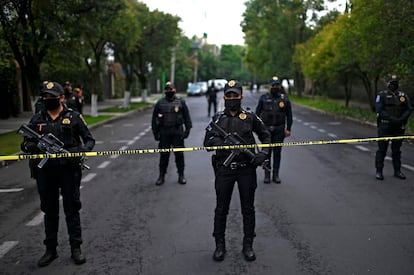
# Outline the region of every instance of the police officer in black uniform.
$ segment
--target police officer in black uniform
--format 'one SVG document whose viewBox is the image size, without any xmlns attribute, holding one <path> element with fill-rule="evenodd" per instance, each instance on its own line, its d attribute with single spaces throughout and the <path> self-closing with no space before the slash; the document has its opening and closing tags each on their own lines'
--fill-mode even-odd
<svg viewBox="0 0 414 275">
<path fill-rule="evenodd" d="M 266 148 L 252 157 L 245 153 L 241 152 L 233 158 L 232 162 L 227 166 L 224 165 L 225 161 L 233 151 L 227 150 L 217 150 L 213 158 L 213 166 L 215 173 L 216 207 L 215 209 L 213 238 L 215 238 L 216 246 L 213 256 L 214 261 L 223 261 L 226 252 L 225 245 L 225 237 L 226 221 L 233 190 L 235 182 L 237 182 L 240 196 L 241 206 L 241 210 L 243 217 L 243 227 L 244 235 L 242 252 L 246 261 L 254 261 L 256 257 L 252 246 L 255 235 L 255 209 L 254 205 L 255 193 L 257 186 L 256 167 L 264 162 L 268 156 L 268 149 Z M 232 80 L 225 85 L 224 90 L 225 110 L 215 114 L 206 130 L 204 141 L 204 146 L 217 146 L 231 144 L 228 140 L 221 135 L 213 128 L 211 123 L 215 123 L 226 132 L 232 134 L 237 133 L 241 138 L 242 144 L 255 144 L 255 140 L 253 132 L 255 132 L 262 143 L 270 143 L 270 134 L 261 120 L 256 115 L 241 108 L 242 92 L 242 86 L 238 81 Z M 255 149 L 250 149 L 253 153 Z"/>
<path fill-rule="evenodd" d="M 209 86 L 206 95 L 208 103 L 208 115 L 206 116 L 210 117 L 210 113 L 212 106 L 215 114 L 217 111 L 217 96 L 218 90 L 215 86 L 215 84 L 214 79 L 211 83 L 210 88 Z"/>
<path fill-rule="evenodd" d="M 383 137 L 400 136 L 405 134 L 405 127 L 412 112 L 413 108 L 407 95 L 403 92 L 399 90 L 399 81 L 397 77 L 393 76 L 388 81 L 387 86 L 387 90 L 379 92 L 376 98 L 376 108 L 377 118 L 378 136 Z M 392 161 L 394 170 L 394 176 L 400 179 L 406 179 L 406 177 L 401 171 L 401 153 L 400 149 L 402 145 L 402 140 L 391 140 Z M 376 175 L 376 179 L 380 180 L 384 179 L 383 173 L 384 161 L 388 147 L 389 141 L 378 141 L 378 148 L 375 159 Z"/>
<path fill-rule="evenodd" d="M 256 113 L 263 121 L 271 134 L 271 143 L 282 143 L 285 137 L 289 137 L 291 134 L 291 129 L 293 120 L 292 117 L 292 111 L 291 104 L 282 87 L 279 78 L 275 76 L 270 81 L 270 92 L 261 96 L 256 107 Z M 273 150 L 273 173 L 272 178 L 273 182 L 280 184 L 279 171 L 281 159 L 281 152 L 282 146 L 273 147 L 269 155 L 268 169 L 265 170 L 265 174 L 264 183 L 270 183 L 270 165 L 271 154 Z"/>
<path fill-rule="evenodd" d="M 73 91 L 71 83 L 68 81 L 65 82 L 64 90 L 64 94 L 65 98 L 64 102 L 68 108 L 70 108 L 79 112 L 81 111 L 80 108 L 82 104 L 82 102 L 76 91 Z"/>
<path fill-rule="evenodd" d="M 82 264 L 86 261 L 81 251 L 82 237 L 79 210 L 81 209 L 80 194 L 80 187 L 82 172 L 80 158 L 61 158 L 57 159 L 49 159 L 41 169 L 37 167 L 40 160 L 30 160 L 32 175 L 36 180 L 39 196 L 40 194 L 41 209 L 44 213 L 45 235 L 44 244 L 46 247 L 46 252 L 37 263 L 40 267 L 49 265 L 52 261 L 58 257 L 56 248 L 58 244 L 59 206 L 59 189 L 63 199 L 63 204 L 71 249 L 71 256 L 75 264 Z M 87 127 L 83 118 L 78 112 L 68 108 L 63 103 L 64 99 L 62 86 L 56 82 L 48 82 L 44 87 L 42 91 L 43 102 L 46 110 L 34 114 L 29 123 L 29 127 L 40 134 L 46 134 L 51 133 L 64 143 L 64 148 L 70 152 L 89 151 L 93 149 L 95 141 Z M 32 153 L 41 153 L 38 147 L 37 141 L 25 138 L 20 148 L 25 152 Z"/>
<path fill-rule="evenodd" d="M 176 96 L 176 90 L 172 82 L 167 82 L 165 86 L 165 96 L 157 102 L 154 108 L 152 118 L 152 129 L 155 140 L 160 142 L 158 148 L 162 148 L 164 149 L 173 147 L 180 148 L 184 147 L 184 141 L 189 135 L 192 124 L 188 108 L 184 99 L 182 99 Z M 169 161 L 170 152 L 160 153 L 159 172 L 159 177 L 156 181 L 156 185 L 163 185 Z M 187 182 L 184 176 L 184 169 L 185 165 L 183 152 L 174 152 L 176 165 L 178 174 L 178 183 L 182 184 L 186 184 Z"/>
</svg>

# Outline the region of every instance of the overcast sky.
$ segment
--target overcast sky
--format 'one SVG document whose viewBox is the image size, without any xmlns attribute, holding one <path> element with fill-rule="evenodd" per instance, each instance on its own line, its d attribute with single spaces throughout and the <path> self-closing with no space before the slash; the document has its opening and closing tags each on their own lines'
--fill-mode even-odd
<svg viewBox="0 0 414 275">
<path fill-rule="evenodd" d="M 233 44 L 244 45 L 244 35 L 239 24 L 242 22 L 242 15 L 246 8 L 244 4 L 245 0 L 139 0 L 144 3 L 152 10 L 157 9 L 164 12 L 179 16 L 183 20 L 178 24 L 188 38 L 195 36 L 202 37 L 203 33 L 208 33 L 207 43 L 211 44 L 221 45 L 226 44 Z M 338 9 L 342 12 L 344 8 L 343 4 L 346 0 L 339 0 L 335 2 L 343 5 Z M 330 4 L 331 8 L 339 4 Z"/>
</svg>

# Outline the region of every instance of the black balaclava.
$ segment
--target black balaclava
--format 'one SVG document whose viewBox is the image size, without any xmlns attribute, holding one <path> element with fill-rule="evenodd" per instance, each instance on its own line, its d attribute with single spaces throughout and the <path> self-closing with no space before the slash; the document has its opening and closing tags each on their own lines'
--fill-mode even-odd
<svg viewBox="0 0 414 275">
<path fill-rule="evenodd" d="M 226 99 L 225 102 L 225 108 L 226 108 L 231 111 L 236 111 L 240 110 L 241 106 L 241 99 Z"/>
<path fill-rule="evenodd" d="M 388 88 L 389 90 L 394 92 L 398 90 L 399 86 L 398 82 L 394 81 L 393 81 L 388 84 Z"/>
<path fill-rule="evenodd" d="M 44 99 L 45 108 L 50 111 L 57 109 L 60 105 L 60 98 L 58 97 L 56 98 L 48 98 Z"/>
</svg>

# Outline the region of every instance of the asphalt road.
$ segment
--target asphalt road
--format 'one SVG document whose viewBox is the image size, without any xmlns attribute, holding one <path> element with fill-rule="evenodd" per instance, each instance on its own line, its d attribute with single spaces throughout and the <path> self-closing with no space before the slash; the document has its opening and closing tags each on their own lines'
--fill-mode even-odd
<svg viewBox="0 0 414 275">
<path fill-rule="evenodd" d="M 63 211 L 61 216 L 58 252 L 60 256 L 49 267 L 38 268 L 36 262 L 43 253 L 43 225 L 35 183 L 30 177 L 26 160 L 0 169 L 0 237 L 0 274 L 242 274 L 414 274 L 414 144 L 403 144 L 403 170 L 408 179 L 404 181 L 392 177 L 391 161 L 386 159 L 383 182 L 375 180 L 374 158 L 376 143 L 359 144 L 321 145 L 286 147 L 282 149 L 281 184 L 263 184 L 263 169 L 257 169 L 259 183 L 256 194 L 256 236 L 254 246 L 258 259 L 254 262 L 245 262 L 241 254 L 242 230 L 239 200 L 236 187 L 232 200 L 227 229 L 227 255 L 225 261 L 218 263 L 213 261 L 214 240 L 212 235 L 215 200 L 213 172 L 210 163 L 211 152 L 199 151 L 185 153 L 187 185 L 179 185 L 173 154 L 164 186 L 154 186 L 158 173 L 158 154 L 127 155 L 89 158 L 88 163 L 92 169 L 84 172 L 81 193 L 83 206 L 81 214 L 84 243 L 82 247 L 88 262 L 81 266 L 74 265 L 70 259 L 70 251 Z M 300 107 L 294 106 L 294 122 L 291 136 L 285 142 L 373 137 L 377 134 L 374 128 Z M 92 130 L 97 142 L 95 151 L 157 148 L 150 129 L 151 110 L 146 110 Z M 187 99 L 194 126 L 185 146 L 201 146 L 208 121 L 205 97 L 191 97 Z M 255 109 L 257 97 L 246 92 L 243 106 Z"/>
</svg>

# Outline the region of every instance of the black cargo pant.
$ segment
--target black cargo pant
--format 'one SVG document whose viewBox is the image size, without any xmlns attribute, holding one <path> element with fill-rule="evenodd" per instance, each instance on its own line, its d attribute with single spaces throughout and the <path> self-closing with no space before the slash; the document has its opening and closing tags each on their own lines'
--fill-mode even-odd
<svg viewBox="0 0 414 275">
<path fill-rule="evenodd" d="M 47 248 L 54 249 L 58 244 L 59 210 L 59 190 L 62 197 L 63 205 L 67 228 L 69 236 L 69 240 L 71 247 L 79 247 L 82 242 L 81 228 L 79 211 L 81 208 L 80 196 L 81 168 L 79 164 L 74 164 L 56 165 L 53 163 L 48 163 L 41 169 L 36 169 L 35 177 L 37 182 L 38 193 L 40 194 L 41 209 L 44 213 L 45 237 L 44 243 Z M 57 162 L 60 160 L 49 160 L 49 162 Z"/>
<path fill-rule="evenodd" d="M 392 140 L 391 143 L 391 152 L 393 167 L 395 172 L 400 171 L 401 167 L 401 151 L 400 149 L 402 145 L 402 140 Z M 375 166 L 377 170 L 382 170 L 384 166 L 384 161 L 387 152 L 389 141 L 378 141 L 378 150 L 376 151 L 375 162 Z M 400 127 L 397 128 L 387 127 L 387 125 L 379 125 L 378 130 L 378 137 L 384 137 L 399 136 L 404 135 L 405 130 Z"/>
<path fill-rule="evenodd" d="M 283 143 L 285 136 L 285 125 L 280 125 L 282 126 L 267 126 L 267 128 L 271 134 L 271 143 Z M 272 153 L 273 155 L 273 173 L 277 174 L 278 176 L 279 172 L 280 165 L 281 159 L 281 153 L 282 147 L 280 146 L 276 146 L 278 147 L 272 147 L 269 151 L 269 160 L 271 159 Z M 269 161 L 268 169 L 271 165 Z"/>
<path fill-rule="evenodd" d="M 243 219 L 243 230 L 245 238 L 251 238 L 255 237 L 255 206 L 254 208 L 255 191 L 257 187 L 256 168 L 252 165 L 240 168 L 232 170 L 232 169 L 222 166 L 218 166 L 215 171 L 216 176 L 215 180 L 216 200 L 216 204 L 214 220 L 214 228 L 213 235 L 216 239 L 225 237 L 226 223 L 231 199 L 235 182 L 237 181 L 241 206 L 241 211 Z"/>
<path fill-rule="evenodd" d="M 213 111 L 214 111 L 213 113 L 214 115 L 217 111 L 217 99 L 215 98 L 209 98 L 208 101 L 208 115 L 212 114 L 211 113 L 210 110 L 211 112 L 211 107 L 213 107 Z"/>
<path fill-rule="evenodd" d="M 183 134 L 179 129 L 171 129 L 167 130 L 161 131 L 160 135 L 160 139 L 159 143 L 158 148 L 163 149 L 176 148 L 180 148 L 184 147 L 184 143 Z M 169 161 L 170 152 L 165 153 L 160 153 L 160 159 L 159 166 L 160 174 L 166 174 Z M 184 171 L 184 152 L 174 152 L 176 165 L 178 174 L 183 175 Z"/>
</svg>

